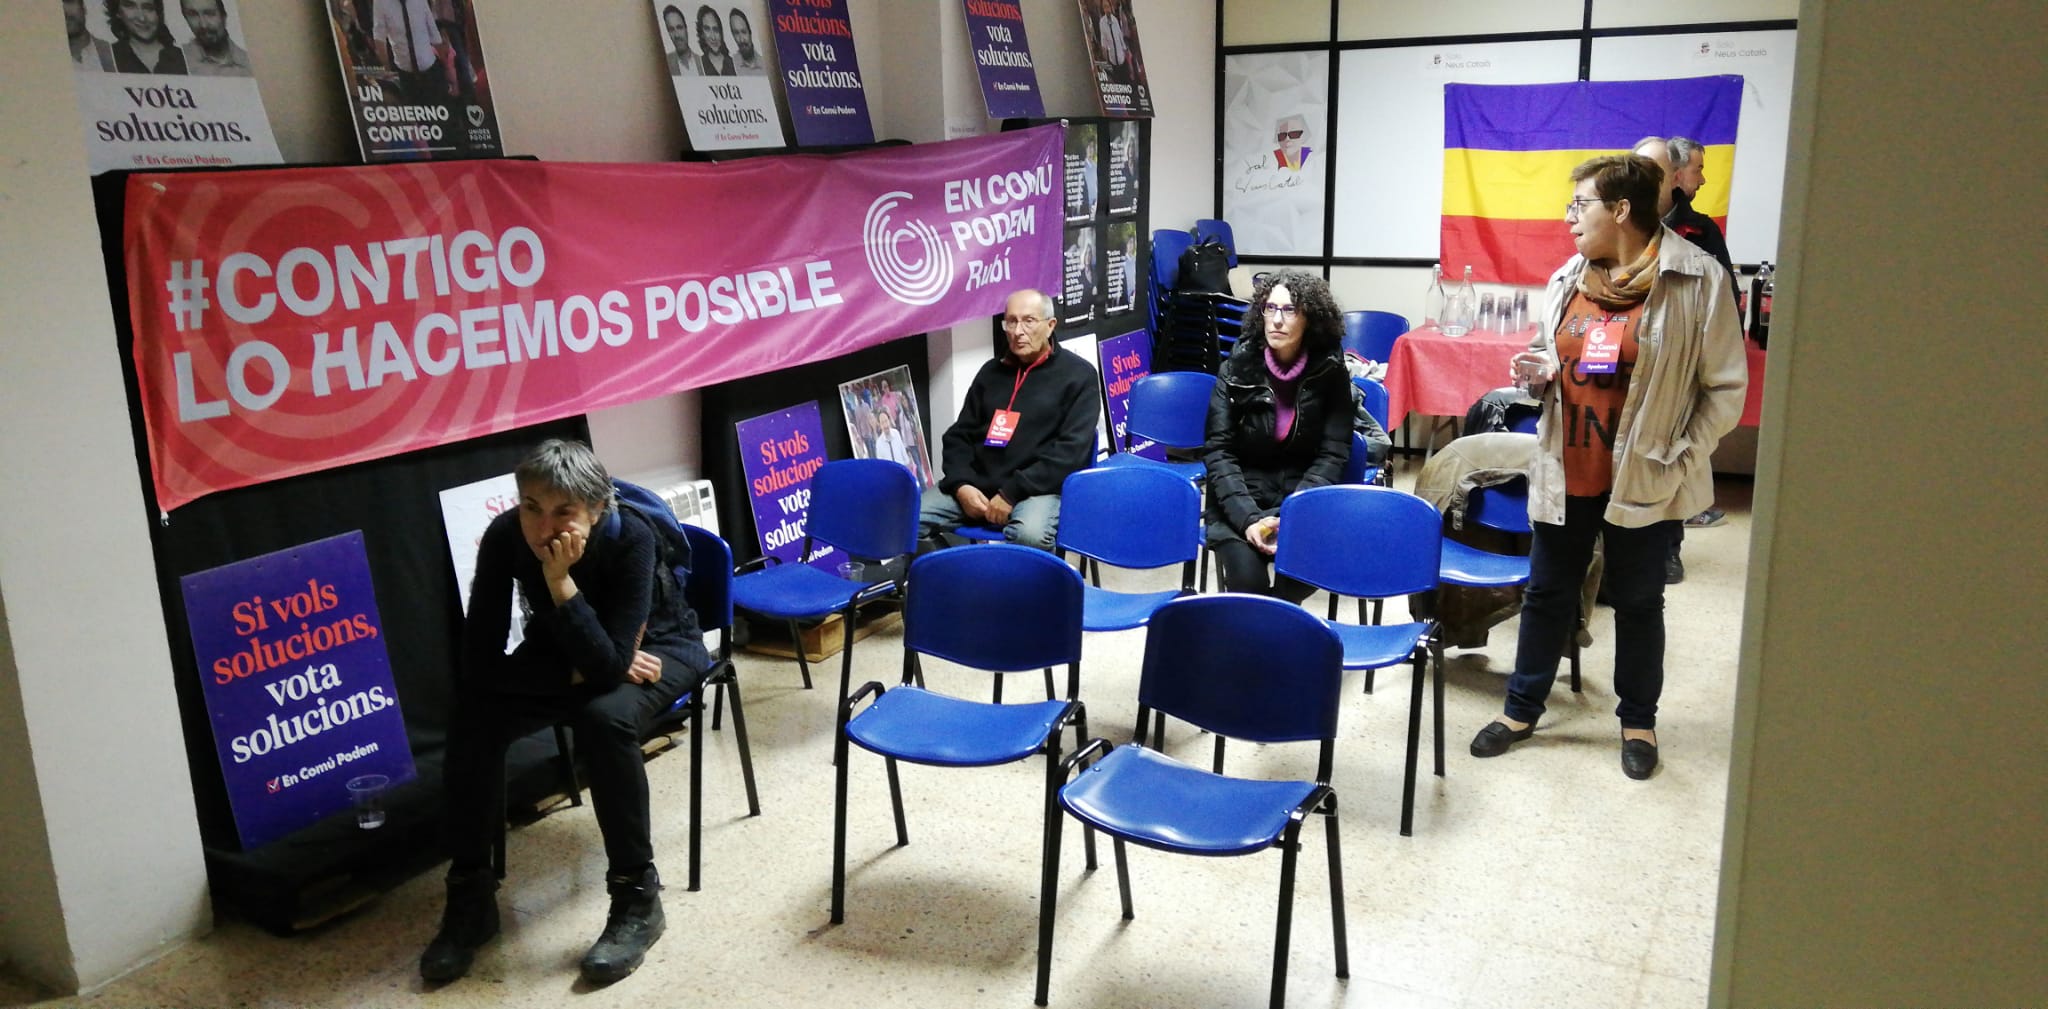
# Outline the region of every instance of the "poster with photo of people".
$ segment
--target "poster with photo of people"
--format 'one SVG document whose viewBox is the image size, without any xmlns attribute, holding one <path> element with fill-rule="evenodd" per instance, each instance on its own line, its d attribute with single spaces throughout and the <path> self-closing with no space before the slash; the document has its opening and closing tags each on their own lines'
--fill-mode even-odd
<svg viewBox="0 0 2048 1009">
<path fill-rule="evenodd" d="M 1108 153 L 1106 192 L 1107 213 L 1117 216 L 1133 215 L 1137 212 L 1142 182 L 1139 161 L 1141 145 L 1138 122 L 1127 120 L 1111 124 L 1106 128 Z"/>
<path fill-rule="evenodd" d="M 1131 0 L 1078 0 L 1086 48 L 1089 54 L 1099 108 L 1103 116 L 1113 118 L 1150 118 L 1154 115 Z"/>
<path fill-rule="evenodd" d="M 651 0 L 665 62 L 693 151 L 727 150 L 786 146 L 776 98 L 776 61 L 770 37 L 766 11 L 763 0 L 725 0 L 717 5 Z"/>
<path fill-rule="evenodd" d="M 1065 232 L 1059 319 L 1062 325 L 1069 326 L 1087 322 L 1094 318 L 1101 300 L 1102 284 L 1097 229 L 1092 223 L 1067 228 Z"/>
<path fill-rule="evenodd" d="M 1104 315 L 1113 315 L 1131 310 L 1134 306 L 1137 287 L 1138 239 L 1136 221 L 1120 220 L 1109 223 L 1104 253 L 1105 267 L 1105 292 Z"/>
<path fill-rule="evenodd" d="M 260 96 L 239 13 L 233 0 L 59 0 L 87 143 L 90 171 L 271 164 L 282 161 Z"/>
<path fill-rule="evenodd" d="M 1068 224 L 1092 221 L 1099 211 L 1101 192 L 1098 147 L 1098 130 L 1096 125 L 1068 123 L 1065 134 L 1064 173 L 1065 219 Z"/>
<path fill-rule="evenodd" d="M 325 0 L 359 150 L 366 163 L 501 156 L 503 152 L 472 0 Z"/>
<path fill-rule="evenodd" d="M 900 366 L 839 385 L 839 391 L 852 449 L 857 459 L 888 459 L 907 467 L 925 488 L 937 484 L 909 367 Z"/>
</svg>

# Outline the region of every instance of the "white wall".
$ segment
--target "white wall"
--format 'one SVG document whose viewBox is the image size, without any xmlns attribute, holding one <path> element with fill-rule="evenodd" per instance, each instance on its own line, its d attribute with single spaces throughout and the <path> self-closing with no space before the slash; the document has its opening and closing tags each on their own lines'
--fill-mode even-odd
<svg viewBox="0 0 2048 1009">
<path fill-rule="evenodd" d="M 87 177 L 83 142 L 57 4 L 0 5 L 0 64 L 9 70 L 0 93 L 0 283 L 0 473 L 7 474 L 9 517 L 0 530 L 0 761 L 0 947 L 18 973 L 62 990 L 93 986 L 209 926 L 206 884 L 143 507 Z"/>
</svg>

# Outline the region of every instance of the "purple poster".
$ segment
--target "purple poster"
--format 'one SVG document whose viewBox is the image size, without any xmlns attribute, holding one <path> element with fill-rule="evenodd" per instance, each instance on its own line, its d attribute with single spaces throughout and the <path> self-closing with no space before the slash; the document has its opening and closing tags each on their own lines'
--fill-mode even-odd
<svg viewBox="0 0 2048 1009">
<path fill-rule="evenodd" d="M 393 784 L 413 778 L 414 769 L 385 647 L 361 531 L 355 531 L 186 576 L 181 581 L 189 628 L 226 789 L 243 848 L 258 847 L 352 805 L 347 782 L 361 775 L 384 774 Z"/>
<path fill-rule="evenodd" d="M 989 118 L 1040 117 L 1044 115 L 1043 100 L 1039 92 L 1020 5 L 1012 0 L 962 0 L 966 15 L 969 38 Z"/>
<path fill-rule="evenodd" d="M 1137 380 L 1150 374 L 1150 334 L 1143 329 L 1104 339 L 1098 343 L 1107 419 L 1117 444 L 1121 447 L 1128 436 L 1126 428 L 1132 387 Z M 1127 450 L 1143 457 L 1161 461 L 1166 461 L 1165 449 L 1149 439 L 1132 438 Z"/>
<path fill-rule="evenodd" d="M 826 461 L 820 409 L 815 400 L 796 407 L 738 422 L 735 429 L 755 525 L 763 553 L 790 564 L 801 560 L 809 505 L 809 479 Z M 832 573 L 843 559 L 838 549 L 820 545 L 821 551 L 809 561 L 813 566 Z"/>
<path fill-rule="evenodd" d="M 872 144 L 874 137 L 852 33 L 846 0 L 769 0 L 788 109 L 799 146 Z"/>
</svg>

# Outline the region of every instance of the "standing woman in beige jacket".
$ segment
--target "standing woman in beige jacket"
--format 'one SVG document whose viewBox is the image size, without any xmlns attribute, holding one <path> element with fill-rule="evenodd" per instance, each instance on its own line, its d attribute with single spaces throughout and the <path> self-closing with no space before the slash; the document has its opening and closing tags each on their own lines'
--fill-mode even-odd
<svg viewBox="0 0 2048 1009">
<path fill-rule="evenodd" d="M 1660 224 L 1657 211 L 1662 169 L 1644 157 L 1621 155 L 1592 158 L 1573 170 L 1574 193 L 1565 214 L 1578 253 L 1549 279 L 1537 337 L 1512 362 L 1514 380 L 1543 401 L 1538 450 L 1531 466 L 1529 508 L 1534 534 L 1516 660 L 1502 715 L 1480 730 L 1470 746 L 1474 757 L 1496 757 L 1532 734 L 1552 686 L 1596 537 L 1605 540 L 1607 593 L 1615 609 L 1615 679 L 1623 772 L 1635 780 L 1649 777 L 1658 761 L 1655 719 L 1663 681 L 1665 563 L 1673 525 L 1712 503 L 1710 453 L 1740 416 L 1748 371 L 1727 272 L 1709 255 Z"/>
</svg>

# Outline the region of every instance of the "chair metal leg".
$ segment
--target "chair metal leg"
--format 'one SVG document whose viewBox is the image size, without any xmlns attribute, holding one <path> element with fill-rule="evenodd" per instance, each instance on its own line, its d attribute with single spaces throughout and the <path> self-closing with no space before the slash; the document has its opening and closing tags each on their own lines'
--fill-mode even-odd
<svg viewBox="0 0 2048 1009">
<path fill-rule="evenodd" d="M 1400 829 L 1401 836 L 1412 836 L 1412 825 L 1415 782 L 1417 767 L 1425 667 L 1419 656 L 1413 663 L 1413 671 L 1406 748 Z"/>
<path fill-rule="evenodd" d="M 1214 737 L 1213 773 L 1220 775 L 1224 774 L 1226 737 L 1219 733 Z"/>
<path fill-rule="evenodd" d="M 1332 922 L 1336 975 L 1339 979 L 1348 979 L 1348 944 L 1343 880 L 1341 866 L 1337 795 L 1333 790 L 1328 796 L 1324 808 L 1329 870 L 1329 884 L 1332 908 Z"/>
<path fill-rule="evenodd" d="M 907 826 L 902 799 L 896 758 L 884 757 L 890 791 L 895 825 L 899 847 L 908 845 Z"/>
<path fill-rule="evenodd" d="M 1441 651 L 1434 651 L 1431 656 L 1434 660 L 1432 677 L 1434 717 L 1434 774 L 1439 777 L 1445 777 L 1444 679 L 1443 663 Z"/>
<path fill-rule="evenodd" d="M 720 697 L 730 691 L 736 740 L 740 757 L 750 816 L 760 816 L 760 807 L 751 755 L 749 737 L 743 710 L 742 698 L 735 670 L 728 670 L 729 679 L 720 684 Z M 714 730 L 717 726 L 717 718 L 714 712 Z"/>
<path fill-rule="evenodd" d="M 810 668 L 804 651 L 801 630 L 796 620 L 791 619 L 787 621 L 793 649 L 799 665 L 803 688 L 808 690 L 813 688 Z M 844 689 L 842 689 L 842 701 L 844 696 Z"/>
<path fill-rule="evenodd" d="M 703 757 L 703 731 L 704 689 L 701 684 L 694 692 L 689 704 L 690 757 L 687 891 L 694 892 L 700 891 Z"/>
<path fill-rule="evenodd" d="M 991 703 L 996 704 L 1002 704 L 1003 684 L 1003 674 L 996 672 L 993 676 L 993 686 L 992 699 Z"/>
<path fill-rule="evenodd" d="M 1056 687 L 1052 667 L 1045 667 L 1044 671 L 1044 683 L 1046 690 L 1046 696 L 1047 700 L 1053 700 L 1057 699 Z"/>
<path fill-rule="evenodd" d="M 1165 748 L 1164 731 L 1164 716 L 1162 712 L 1155 709 L 1153 713 L 1153 723 L 1152 744 L 1153 748 L 1163 753 Z"/>
<path fill-rule="evenodd" d="M 722 720 L 725 692 L 723 682 L 718 689 L 713 693 L 712 722 L 711 726 L 713 731 L 720 731 L 722 727 Z"/>
<path fill-rule="evenodd" d="M 1375 680 L 1376 669 L 1366 669 L 1364 680 L 1364 693 L 1369 695 L 1373 693 Z"/>
<path fill-rule="evenodd" d="M 855 609 L 850 605 L 841 613 L 844 631 L 842 647 L 841 676 L 837 703 L 844 705 L 847 701 L 850 688 L 851 662 L 852 650 L 855 638 Z"/>
<path fill-rule="evenodd" d="M 844 705 L 834 743 L 835 780 L 833 862 L 832 890 L 829 919 L 832 924 L 843 924 L 846 849 L 848 774 L 848 745 L 845 724 Z"/>
<path fill-rule="evenodd" d="M 1126 844 L 1122 838 L 1112 838 L 1114 860 L 1116 865 L 1122 906 L 1122 917 L 1126 920 L 1135 919 L 1129 877 Z"/>
<path fill-rule="evenodd" d="M 1302 821 L 1298 818 L 1290 822 L 1281 840 L 1282 862 L 1278 902 L 1272 983 L 1269 1003 L 1272 1009 L 1284 1009 L 1288 956 L 1291 935 L 1292 901 L 1299 844 L 1297 840 Z"/>
<path fill-rule="evenodd" d="M 1048 760 L 1049 776 L 1046 802 L 1041 872 L 1041 909 L 1038 932 L 1038 952 L 1033 1004 L 1044 1007 L 1048 1002 L 1049 981 L 1058 885 L 1058 873 L 1063 825 L 1063 814 L 1057 798 L 1060 774 L 1059 760 Z"/>
</svg>

